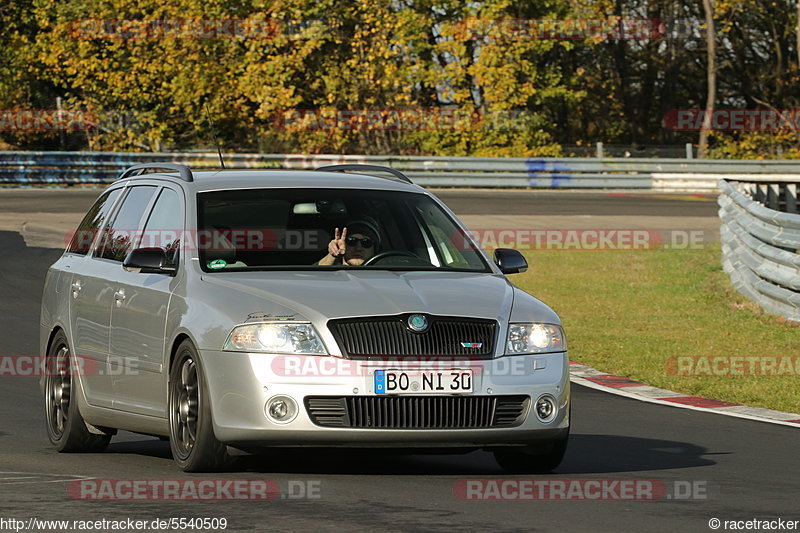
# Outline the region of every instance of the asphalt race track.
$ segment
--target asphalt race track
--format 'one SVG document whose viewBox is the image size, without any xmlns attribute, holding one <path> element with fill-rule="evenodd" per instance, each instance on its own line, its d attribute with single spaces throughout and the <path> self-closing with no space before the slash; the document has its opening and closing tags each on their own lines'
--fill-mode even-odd
<svg viewBox="0 0 800 533">
<path fill-rule="evenodd" d="M 631 191 L 608 193 L 526 190 L 487 191 L 478 189 L 434 189 L 435 194 L 459 215 L 489 214 L 526 215 L 648 215 L 660 214 L 674 216 L 717 216 L 717 204 L 713 199 L 702 195 L 668 197 Z M 52 213 L 65 212 L 86 212 L 103 189 L 93 188 L 76 188 L 72 189 L 50 189 L 46 190 L 14 189 L 0 190 L 0 213 L 10 210 L 21 213 L 31 213 L 45 210 Z"/>
<path fill-rule="evenodd" d="M 45 434 L 42 403 L 36 378 L 2 376 L 0 380 L 0 519 L 87 520 L 150 520 L 176 517 L 227 518 L 229 531 L 648 531 L 688 532 L 709 530 L 709 519 L 732 520 L 771 519 L 800 520 L 797 504 L 799 489 L 798 429 L 634 401 L 573 385 L 573 432 L 566 458 L 557 472 L 548 476 L 510 477 L 500 470 L 489 453 L 477 452 L 461 455 L 409 455 L 398 453 L 320 449 L 278 451 L 262 456 L 242 457 L 236 471 L 217 474 L 183 474 L 173 465 L 167 442 L 126 432 L 116 436 L 105 453 L 60 455 L 52 450 Z M 0 325 L 0 356 L 37 354 L 39 308 L 44 272 L 60 253 L 57 249 L 29 248 L 17 232 L 0 232 L 0 300 L 4 312 Z M 470 214 L 470 206 L 483 205 L 485 214 L 502 205 L 502 213 L 570 214 L 581 201 L 581 209 L 613 214 L 665 212 L 674 216 L 716 216 L 716 203 L 593 194 L 485 193 L 451 191 L 439 195 L 460 214 Z M 281 496 L 271 501 L 83 501 L 71 498 L 66 489 L 77 478 L 148 480 L 220 479 L 273 480 L 281 487 Z M 466 479 L 500 480 L 638 480 L 665 487 L 669 495 L 654 501 L 464 501 L 457 496 Z M 84 211 L 98 194 L 97 190 L 64 195 L 56 191 L 24 191 L 9 201 L 5 191 L 0 191 L 0 212 Z M 312 492 L 313 498 L 292 498 L 303 490 Z"/>
</svg>

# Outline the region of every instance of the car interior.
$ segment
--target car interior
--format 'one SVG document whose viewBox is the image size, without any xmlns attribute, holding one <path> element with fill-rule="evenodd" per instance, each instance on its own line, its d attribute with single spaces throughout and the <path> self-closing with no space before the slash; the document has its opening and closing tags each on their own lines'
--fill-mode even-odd
<svg viewBox="0 0 800 533">
<path fill-rule="evenodd" d="M 214 260 L 223 260 L 227 268 L 294 266 L 312 266 L 327 254 L 328 244 L 337 228 L 341 229 L 354 220 L 367 220 L 377 229 L 380 244 L 376 243 L 375 254 L 392 251 L 391 259 L 398 264 L 431 267 L 454 263 L 453 253 L 448 253 L 449 261 L 442 257 L 438 246 L 433 245 L 434 239 L 441 240 L 443 235 L 433 235 L 430 226 L 423 221 L 420 207 L 412 202 L 393 200 L 381 195 L 355 194 L 351 191 L 319 190 L 294 191 L 276 196 L 274 190 L 253 190 L 246 197 L 239 191 L 204 193 L 199 201 L 199 229 L 213 234 L 209 240 L 213 245 L 201 250 L 201 262 L 205 265 Z"/>
</svg>

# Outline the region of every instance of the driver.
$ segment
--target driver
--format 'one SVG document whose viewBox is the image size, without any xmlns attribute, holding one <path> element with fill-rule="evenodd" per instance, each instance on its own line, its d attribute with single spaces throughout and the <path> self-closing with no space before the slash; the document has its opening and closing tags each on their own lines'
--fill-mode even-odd
<svg viewBox="0 0 800 533">
<path fill-rule="evenodd" d="M 360 266 L 375 255 L 380 244 L 379 234 L 376 227 L 368 221 L 360 220 L 350 223 L 342 228 L 341 235 L 336 227 L 334 237 L 328 244 L 328 254 L 317 262 L 318 265 L 333 265 Z"/>
</svg>

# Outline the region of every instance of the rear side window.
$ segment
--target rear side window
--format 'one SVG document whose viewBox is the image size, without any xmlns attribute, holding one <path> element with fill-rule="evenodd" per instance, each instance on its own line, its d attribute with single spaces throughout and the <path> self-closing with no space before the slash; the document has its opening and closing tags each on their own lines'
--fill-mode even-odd
<svg viewBox="0 0 800 533">
<path fill-rule="evenodd" d="M 122 262 L 131 248 L 135 240 L 141 233 L 140 223 L 145 211 L 151 200 L 156 189 L 156 186 L 137 186 L 130 188 L 112 223 L 106 226 L 95 254 L 98 257 L 115 261 Z"/>
<path fill-rule="evenodd" d="M 82 255 L 86 255 L 98 231 L 102 227 L 111 208 L 122 189 L 117 189 L 106 192 L 100 196 L 84 217 L 77 230 L 73 236 L 67 249 L 67 253 L 72 253 Z"/>
<path fill-rule="evenodd" d="M 175 264 L 176 255 L 180 242 L 180 238 L 183 228 L 182 206 L 179 195 L 171 189 L 164 188 L 160 194 L 146 223 L 140 246 L 145 247 L 157 247 L 165 250 L 169 262 Z"/>
</svg>

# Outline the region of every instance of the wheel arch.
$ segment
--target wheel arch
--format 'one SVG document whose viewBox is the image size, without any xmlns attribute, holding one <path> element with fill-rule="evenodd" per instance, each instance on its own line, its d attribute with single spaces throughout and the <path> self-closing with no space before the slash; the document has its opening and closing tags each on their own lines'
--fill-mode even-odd
<svg viewBox="0 0 800 533">
<path fill-rule="evenodd" d="M 49 352 L 52 345 L 54 339 L 59 331 L 63 332 L 66 338 L 68 343 L 71 343 L 68 335 L 67 330 L 62 324 L 57 324 L 52 327 L 47 340 L 45 347 L 45 351 Z M 47 356 L 46 352 L 43 356 Z"/>
<path fill-rule="evenodd" d="M 46 342 L 43 347 L 43 351 L 40 355 L 41 363 L 40 368 L 46 368 L 47 358 L 51 350 L 55 338 L 59 332 L 63 333 L 71 353 L 72 353 L 71 342 L 68 333 L 67 328 L 58 322 L 51 328 Z M 46 377 L 46 375 L 42 374 L 39 379 L 39 383 L 41 391 L 44 392 Z"/>
<path fill-rule="evenodd" d="M 189 340 L 197 349 L 197 345 L 190 335 L 187 332 L 183 331 L 178 333 L 172 341 L 170 346 L 168 364 L 167 368 L 165 369 L 165 373 L 168 377 L 171 371 L 174 360 L 177 354 L 178 348 L 184 341 Z M 169 380 L 167 378 L 167 383 Z"/>
</svg>

